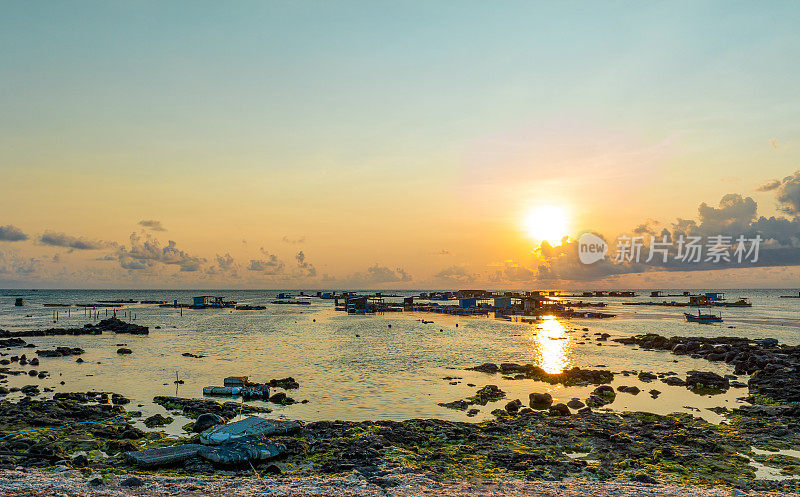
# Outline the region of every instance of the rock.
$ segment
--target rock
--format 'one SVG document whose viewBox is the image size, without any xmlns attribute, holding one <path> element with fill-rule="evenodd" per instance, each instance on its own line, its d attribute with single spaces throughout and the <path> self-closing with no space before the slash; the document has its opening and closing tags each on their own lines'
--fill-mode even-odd
<svg viewBox="0 0 800 497">
<path fill-rule="evenodd" d="M 681 344 L 683 343 L 675 345 L 672 349 L 672 353 L 678 355 L 684 355 L 688 353 L 687 344 Z"/>
<path fill-rule="evenodd" d="M 704 387 L 713 389 L 726 390 L 730 387 L 730 383 L 728 379 L 712 372 L 703 372 L 693 371 L 687 376 L 686 383 L 687 387 L 694 388 L 700 388 Z"/>
<path fill-rule="evenodd" d="M 174 421 L 172 417 L 165 417 L 157 413 L 143 420 L 143 424 L 149 428 L 160 426 L 166 426 Z"/>
<path fill-rule="evenodd" d="M 764 347 L 776 347 L 779 343 L 780 342 L 776 339 L 772 338 L 762 338 L 764 339 L 759 339 L 753 340 L 753 342 Z"/>
<path fill-rule="evenodd" d="M 283 405 L 287 405 L 294 404 L 296 401 L 282 392 L 279 392 L 272 395 L 269 399 L 269 401 L 278 404 Z"/>
<path fill-rule="evenodd" d="M 651 484 L 658 484 L 658 481 L 652 477 L 646 474 L 642 473 L 638 473 L 631 477 L 631 481 L 634 481 L 642 483 Z"/>
<path fill-rule="evenodd" d="M 593 392 L 593 394 L 603 396 L 614 397 L 616 394 L 614 390 L 611 386 L 603 385 L 596 388 Z"/>
<path fill-rule="evenodd" d="M 613 402 L 614 399 L 602 396 L 594 395 L 590 395 L 586 402 L 587 406 L 596 408 L 604 406 Z"/>
<path fill-rule="evenodd" d="M 529 396 L 529 403 L 530 407 L 543 409 L 550 406 L 553 402 L 552 396 L 548 393 L 531 393 Z"/>
<path fill-rule="evenodd" d="M 211 427 L 225 423 L 225 419 L 220 416 L 216 414 L 210 413 L 204 413 L 199 416 L 194 423 L 192 429 L 193 432 L 198 433 L 202 432 Z"/>
<path fill-rule="evenodd" d="M 657 398 L 660 394 L 661 392 L 655 389 L 653 389 L 649 391 L 650 394 L 653 399 Z"/>
<path fill-rule="evenodd" d="M 634 386 L 619 386 L 617 389 L 618 391 L 628 393 L 633 395 L 637 395 L 641 391 L 638 387 Z"/>
<path fill-rule="evenodd" d="M 202 399 L 192 399 L 170 396 L 157 396 L 153 398 L 154 403 L 164 406 L 171 410 L 176 406 L 186 414 L 197 415 L 205 413 L 213 413 L 229 419 L 241 414 L 262 413 L 267 413 L 272 412 L 271 409 L 245 404 L 238 402 L 227 402 L 223 403 Z"/>
<path fill-rule="evenodd" d="M 21 388 L 20 391 L 26 395 L 31 397 L 36 396 L 40 394 L 40 392 L 39 388 L 35 385 L 26 385 Z"/>
<path fill-rule="evenodd" d="M 143 480 L 135 476 L 132 476 L 120 481 L 119 485 L 122 487 L 131 488 L 137 488 L 142 486 L 145 484 Z"/>
<path fill-rule="evenodd" d="M 521 400 L 517 399 L 515 400 L 510 402 L 506 404 L 505 409 L 507 412 L 511 413 L 515 413 L 519 411 L 519 409 L 523 407 Z"/>
<path fill-rule="evenodd" d="M 91 475 L 87 481 L 87 485 L 91 487 L 95 487 L 104 485 L 104 481 L 101 475 Z"/>
<path fill-rule="evenodd" d="M 650 372 L 640 372 L 638 375 L 639 380 L 646 382 L 648 382 L 657 379 L 657 375 L 654 374 Z"/>
<path fill-rule="evenodd" d="M 489 402 L 495 402 L 505 397 L 506 394 L 499 388 L 495 385 L 487 385 L 476 392 L 475 396 L 469 399 L 472 404 L 486 405 Z"/>
<path fill-rule="evenodd" d="M 269 382 L 269 386 L 274 388 L 276 387 L 286 389 L 296 389 L 300 386 L 298 382 L 292 377 L 288 377 L 281 379 L 271 379 Z"/>
<path fill-rule="evenodd" d="M 683 380 L 679 378 L 674 376 L 669 376 L 671 377 L 662 378 L 661 381 L 662 382 L 668 385 L 673 386 L 686 386 L 686 382 Z"/>
<path fill-rule="evenodd" d="M 549 413 L 552 415 L 563 416 L 570 416 L 570 411 L 568 406 L 562 403 L 552 405 L 549 409 Z"/>
<path fill-rule="evenodd" d="M 43 357 L 60 357 L 83 354 L 85 351 L 81 348 L 76 347 L 72 348 L 59 346 L 54 349 L 48 350 L 37 350 L 36 352 L 38 356 Z"/>
<path fill-rule="evenodd" d="M 499 372 L 499 368 L 496 364 L 490 363 L 485 363 L 478 366 L 466 369 L 471 370 L 487 373 L 491 374 Z"/>
<path fill-rule="evenodd" d="M 132 354 L 132 350 L 131 349 L 122 347 L 122 348 L 117 349 L 117 354 L 123 355 L 128 354 Z"/>
<path fill-rule="evenodd" d="M 71 462 L 72 466 L 78 468 L 87 466 L 89 462 L 88 457 L 84 454 L 80 454 L 71 458 Z"/>
<path fill-rule="evenodd" d="M 565 404 L 569 407 L 573 409 L 580 409 L 584 407 L 585 405 L 581 400 L 577 398 L 574 398 Z"/>
<path fill-rule="evenodd" d="M 264 469 L 264 473 L 269 474 L 281 474 L 282 470 L 276 465 L 275 464 L 271 464 Z"/>
</svg>

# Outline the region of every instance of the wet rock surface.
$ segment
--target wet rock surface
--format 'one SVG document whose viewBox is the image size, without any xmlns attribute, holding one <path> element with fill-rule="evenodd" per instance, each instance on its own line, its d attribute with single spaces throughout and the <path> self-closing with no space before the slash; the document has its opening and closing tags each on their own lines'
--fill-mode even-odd
<svg viewBox="0 0 800 497">
<path fill-rule="evenodd" d="M 125 322 L 115 317 L 102 320 L 96 324 L 87 324 L 80 328 L 53 328 L 41 330 L 17 331 L 13 332 L 5 330 L 0 330 L 0 339 L 10 339 L 24 337 L 71 335 L 96 335 L 108 332 L 139 335 L 149 333 L 149 328 L 147 327 Z"/>
<path fill-rule="evenodd" d="M 800 402 L 800 346 L 791 346 L 778 343 L 775 339 L 751 339 L 735 337 L 667 337 L 655 334 L 647 334 L 615 339 L 616 342 L 628 345 L 637 345 L 644 350 L 666 350 L 678 355 L 688 355 L 694 358 L 702 358 L 715 362 L 721 361 L 734 366 L 734 375 L 752 375 L 748 383 L 750 394 L 781 402 Z M 699 385 L 719 390 L 725 390 L 731 386 L 729 379 L 719 379 L 717 374 L 700 372 L 689 375 L 686 380 L 687 387 L 695 388 Z"/>
<path fill-rule="evenodd" d="M 554 384 L 574 385 L 583 384 L 600 384 L 609 383 L 613 380 L 614 374 L 608 370 L 598 370 L 582 369 L 577 367 L 558 373 L 549 373 L 540 367 L 530 364 L 503 363 L 498 365 L 491 363 L 485 363 L 478 366 L 465 369 L 469 370 L 483 372 L 489 374 L 500 373 L 504 375 L 512 375 L 510 379 L 533 379 Z"/>
<path fill-rule="evenodd" d="M 178 410 L 188 417 L 196 418 L 205 413 L 215 414 L 230 419 L 240 414 L 263 413 L 270 413 L 271 409 L 234 402 L 219 402 L 202 399 L 193 399 L 169 396 L 155 396 L 153 401 L 169 410 Z"/>
</svg>

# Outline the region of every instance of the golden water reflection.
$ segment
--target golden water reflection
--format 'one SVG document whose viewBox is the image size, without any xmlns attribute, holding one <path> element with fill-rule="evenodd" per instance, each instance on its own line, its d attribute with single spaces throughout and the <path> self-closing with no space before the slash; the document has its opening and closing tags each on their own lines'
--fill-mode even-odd
<svg viewBox="0 0 800 497">
<path fill-rule="evenodd" d="M 569 364 L 569 352 L 571 348 L 571 341 L 563 324 L 553 316 L 543 316 L 542 321 L 536 324 L 536 328 L 533 332 L 531 338 L 538 350 L 536 359 L 540 367 L 549 373 L 558 373 L 566 369 Z"/>
</svg>

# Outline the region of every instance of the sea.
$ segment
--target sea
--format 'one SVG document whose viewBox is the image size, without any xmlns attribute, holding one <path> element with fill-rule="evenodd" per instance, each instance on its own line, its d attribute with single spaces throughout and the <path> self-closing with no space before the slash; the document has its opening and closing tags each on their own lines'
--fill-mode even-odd
<svg viewBox="0 0 800 497">
<path fill-rule="evenodd" d="M 23 374 L 4 379 L 6 387 L 34 384 L 60 392 L 106 391 L 120 393 L 132 400 L 127 409 L 140 410 L 145 415 L 167 412 L 151 400 L 160 394 L 203 399 L 202 387 L 222 385 L 225 376 L 246 376 L 257 383 L 292 376 L 301 386 L 287 393 L 297 401 L 309 401 L 285 406 L 259 401 L 251 403 L 274 409 L 267 417 L 308 421 L 434 418 L 474 422 L 492 418 L 491 411 L 518 397 L 526 404 L 530 392 L 549 392 L 557 402 L 586 398 L 594 387 L 553 385 L 535 380 L 513 380 L 464 369 L 487 362 L 533 363 L 553 372 L 572 367 L 609 369 L 617 373 L 612 386 L 637 386 L 643 391 L 637 395 L 619 393 L 608 409 L 659 413 L 684 412 L 715 422 L 723 420 L 714 408 L 738 406 L 747 395 L 747 388 L 731 388 L 728 392 L 712 396 L 695 394 L 683 387 L 669 386 L 659 381 L 641 382 L 632 372 L 677 373 L 680 377 L 693 370 L 732 374 L 731 366 L 658 351 L 648 351 L 616 343 L 612 339 L 646 333 L 670 336 L 728 336 L 775 339 L 792 346 L 800 343 L 800 299 L 780 297 L 797 294 L 797 290 L 723 289 L 728 302 L 748 297 L 751 308 L 721 308 L 722 324 L 691 324 L 684 319 L 685 307 L 626 306 L 626 302 L 687 301 L 686 297 L 651 298 L 646 288 L 631 298 L 585 298 L 572 300 L 607 303 L 601 311 L 617 315 L 606 319 L 560 319 L 552 317 L 533 323 L 500 319 L 493 316 L 468 317 L 434 313 L 404 312 L 353 316 L 334 309 L 333 301 L 309 297 L 309 305 L 272 304 L 280 292 L 299 296 L 300 290 L 0 290 L 0 328 L 10 331 L 78 327 L 112 316 L 150 328 L 149 335 L 56 336 L 28 338 L 37 349 L 21 349 L 31 357 L 34 350 L 64 346 L 84 348 L 83 363 L 76 363 L 75 357 L 43 358 L 35 369 L 50 373 L 43 381 Z M 182 309 L 133 302 L 118 308 L 96 308 L 97 314 L 75 305 L 116 300 L 186 302 L 199 295 L 213 295 L 242 304 L 264 305 L 266 310 Z M 507 395 L 505 400 L 483 406 L 475 418 L 438 404 L 468 397 L 487 384 L 498 385 Z M 418 295 L 419 291 L 383 291 L 395 299 Z M 117 349 L 124 346 L 132 350 L 131 355 L 118 355 Z M 20 348 L 0 351 L 2 355 L 20 354 Z M 182 419 L 166 429 L 179 432 Z M 603 332 L 611 335 L 607 341 L 596 340 Z M 23 298 L 24 307 L 14 306 L 16 298 Z M 682 289 L 666 290 L 665 294 L 681 294 Z M 67 304 L 71 307 L 48 307 L 43 304 Z M 648 392 L 654 388 L 660 392 L 655 399 Z M 186 357 L 184 352 L 204 357 Z M 22 394 L 10 393 L 10 400 Z"/>
</svg>

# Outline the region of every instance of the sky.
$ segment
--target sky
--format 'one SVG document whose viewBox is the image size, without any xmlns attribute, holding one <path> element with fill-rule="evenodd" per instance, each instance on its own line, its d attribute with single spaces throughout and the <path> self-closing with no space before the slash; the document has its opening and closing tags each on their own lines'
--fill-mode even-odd
<svg viewBox="0 0 800 497">
<path fill-rule="evenodd" d="M 562 288 L 795 287 L 800 279 L 800 64 L 800 10 L 795 2 L 346 2 L 297 1 L 245 2 L 0 1 L 0 287 L 11 288 Z M 692 267 L 620 263 L 579 264 L 574 241 L 586 232 L 598 233 L 613 246 L 620 235 L 759 235 L 765 240 L 760 264 Z M 543 241 L 554 230 L 570 239 Z M 558 222 L 536 214 L 556 210 Z"/>
</svg>

